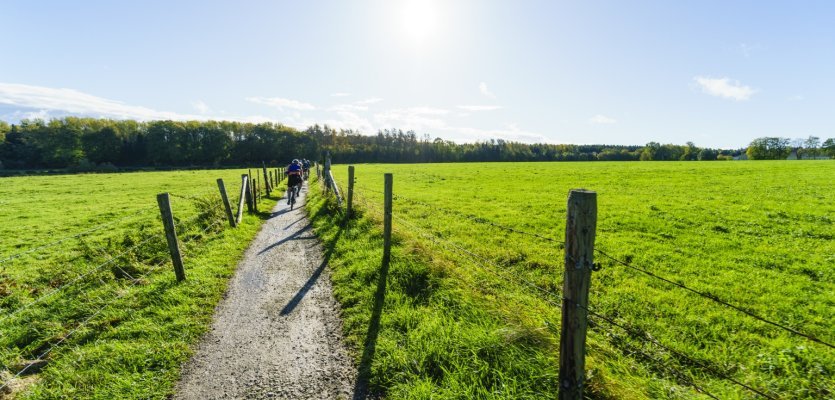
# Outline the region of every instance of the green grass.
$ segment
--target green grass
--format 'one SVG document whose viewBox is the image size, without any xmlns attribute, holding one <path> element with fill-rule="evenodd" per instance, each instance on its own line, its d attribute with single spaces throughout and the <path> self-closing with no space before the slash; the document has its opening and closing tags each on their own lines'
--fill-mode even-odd
<svg viewBox="0 0 835 400">
<path fill-rule="evenodd" d="M 241 170 L 220 170 L 5 178 L 0 183 L 0 260 L 4 260 L 0 274 L 0 373 L 4 382 L 45 351 L 48 363 L 36 374 L 25 374 L 12 382 L 15 398 L 166 398 L 171 392 L 183 362 L 187 361 L 194 346 L 209 325 L 214 310 L 241 255 L 257 232 L 266 214 L 246 214 L 238 229 L 230 229 L 222 210 L 215 180 L 223 177 L 232 202 L 238 200 Z M 171 200 L 185 265 L 186 281 L 176 283 L 162 230 L 155 196 L 161 192 L 172 192 Z M 105 223 L 103 228 L 42 249 L 37 247 L 82 233 Z M 268 210 L 276 200 L 264 199 L 259 209 Z M 10 257 L 32 249 L 37 249 L 14 259 Z"/>
<path fill-rule="evenodd" d="M 315 227 L 332 249 L 331 262 L 336 295 L 343 306 L 346 332 L 372 389 L 394 398 L 555 398 L 557 386 L 560 297 L 545 295 L 543 291 L 559 293 L 562 283 L 562 242 L 568 190 L 585 187 L 598 193 L 597 248 L 621 260 L 738 305 L 763 317 L 835 343 L 835 204 L 835 162 L 803 162 L 683 163 L 524 163 L 393 165 L 357 165 L 356 174 L 357 217 L 343 228 L 327 197 L 315 195 L 311 204 Z M 651 337 L 686 357 L 662 349 L 642 335 L 633 335 L 592 316 L 587 349 L 587 395 L 593 398 L 707 398 L 696 386 L 722 399 L 760 398 L 723 378 L 727 375 L 778 398 L 815 399 L 835 397 L 835 351 L 598 256 L 603 268 L 592 276 L 590 308 Z M 394 173 L 394 242 L 392 266 L 385 274 L 380 269 L 383 172 Z M 462 215 L 473 215 L 495 223 L 550 237 L 552 242 L 473 221 Z M 345 187 L 347 167 L 335 166 L 335 179 Z"/>
</svg>

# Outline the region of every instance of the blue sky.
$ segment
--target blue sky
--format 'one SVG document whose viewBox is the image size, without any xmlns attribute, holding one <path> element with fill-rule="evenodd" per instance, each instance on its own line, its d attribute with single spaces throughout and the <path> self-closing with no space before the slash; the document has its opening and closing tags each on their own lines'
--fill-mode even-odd
<svg viewBox="0 0 835 400">
<path fill-rule="evenodd" d="M 7 0 L 0 4 L 3 36 L 0 40 L 0 119 L 13 122 L 26 118 L 72 115 L 141 119 L 220 119 L 279 122 L 302 129 L 315 123 L 359 130 L 367 134 L 393 127 L 461 142 L 499 138 L 526 142 L 630 144 L 694 142 L 703 147 L 742 148 L 757 136 L 835 137 L 832 113 L 835 103 L 835 2 L 703 1 L 499 1 L 480 0 L 232 1 L 65 1 Z"/>
</svg>

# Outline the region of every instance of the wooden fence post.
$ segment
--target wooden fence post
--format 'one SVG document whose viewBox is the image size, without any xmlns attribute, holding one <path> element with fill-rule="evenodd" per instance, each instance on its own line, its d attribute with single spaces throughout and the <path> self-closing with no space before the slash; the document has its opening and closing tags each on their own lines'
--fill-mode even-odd
<svg viewBox="0 0 835 400">
<path fill-rule="evenodd" d="M 231 227 L 235 228 L 236 224 L 235 219 L 232 213 L 231 207 L 223 180 L 220 177 L 217 181 L 218 186 L 221 196 L 224 207 Z"/>
<path fill-rule="evenodd" d="M 590 285 L 596 229 L 597 207 L 596 192 L 579 189 L 570 191 L 568 199 L 565 241 L 564 275 L 560 351 L 559 400 L 579 400 L 583 398 L 587 320 L 588 293 Z"/>
<path fill-rule="evenodd" d="M 268 171 L 264 162 L 262 160 L 262 166 L 264 178 L 266 196 L 268 197 L 270 196 L 271 188 Z"/>
<path fill-rule="evenodd" d="M 248 178 L 246 174 L 241 175 L 242 182 L 239 201 L 238 204 L 236 223 L 239 225 L 242 219 L 243 209 L 244 203 L 246 199 L 248 191 L 247 190 Z"/>
<path fill-rule="evenodd" d="M 252 187 L 252 194 L 253 212 L 257 212 L 258 210 L 257 205 L 258 199 L 257 201 L 258 189 L 258 183 L 257 181 L 253 181 L 251 176 L 250 175 L 250 179 L 252 183 L 250 186 Z"/>
<path fill-rule="evenodd" d="M 169 193 L 162 193 L 157 195 L 157 199 L 161 215 L 169 250 L 171 256 L 175 274 L 177 281 L 182 281 L 185 279 L 184 268 L 175 229 L 172 210 L 171 210 Z"/>
<path fill-rule="evenodd" d="M 348 166 L 348 183 L 347 196 L 346 217 L 346 221 L 350 220 L 352 211 L 352 203 L 354 182 L 355 166 Z"/>
<path fill-rule="evenodd" d="M 252 186 L 251 175 L 247 173 L 246 184 L 247 182 L 246 189 L 246 197 L 247 211 L 250 213 L 254 212 L 253 211 L 253 202 L 252 193 L 253 195 Z"/>
<path fill-rule="evenodd" d="M 392 229 L 392 205 L 393 183 L 393 175 L 387 172 L 384 176 L 384 241 L 383 264 L 383 268 L 387 270 L 390 262 L 391 233 Z"/>
</svg>

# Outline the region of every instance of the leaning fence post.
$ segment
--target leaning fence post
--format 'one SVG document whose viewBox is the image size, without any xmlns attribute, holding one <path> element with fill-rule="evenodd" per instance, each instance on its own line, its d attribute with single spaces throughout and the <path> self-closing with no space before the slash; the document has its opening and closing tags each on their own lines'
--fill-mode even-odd
<svg viewBox="0 0 835 400">
<path fill-rule="evenodd" d="M 244 203 L 246 199 L 248 191 L 247 192 L 248 177 L 245 173 L 241 175 L 242 182 L 239 201 L 238 206 L 236 222 L 238 225 L 242 219 L 243 209 Z"/>
<path fill-rule="evenodd" d="M 169 250 L 171 256 L 175 274 L 177 281 L 183 281 L 185 278 L 183 263 L 176 234 L 174 223 L 172 210 L 171 210 L 169 193 L 162 193 L 157 195 L 157 199 L 161 215 Z"/>
<path fill-rule="evenodd" d="M 586 339 L 588 296 L 593 260 L 597 213 L 596 192 L 579 189 L 570 191 L 568 199 L 565 242 L 564 274 L 561 337 L 560 345 L 559 400 L 578 400 L 583 398 L 585 358 L 585 343 Z"/>
<path fill-rule="evenodd" d="M 348 183 L 347 196 L 346 217 L 346 221 L 350 220 L 352 211 L 352 203 L 353 193 L 355 166 L 348 166 Z"/>
<path fill-rule="evenodd" d="M 391 234 L 392 228 L 392 205 L 393 183 L 393 175 L 387 172 L 384 176 L 384 238 L 383 267 L 387 271 L 390 261 Z"/>
<path fill-rule="evenodd" d="M 224 184 L 223 179 L 219 178 L 217 181 L 218 186 L 221 196 L 224 207 L 231 227 L 236 227 L 236 223 L 231 208 L 226 189 Z"/>
</svg>

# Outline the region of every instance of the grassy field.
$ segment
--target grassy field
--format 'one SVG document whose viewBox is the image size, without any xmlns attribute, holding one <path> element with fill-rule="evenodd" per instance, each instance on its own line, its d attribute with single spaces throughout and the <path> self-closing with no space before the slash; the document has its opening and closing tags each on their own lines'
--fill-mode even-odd
<svg viewBox="0 0 835 400">
<path fill-rule="evenodd" d="M 222 209 L 215 179 L 224 178 L 231 201 L 238 200 L 241 170 L 218 170 L 0 178 L 0 350 L 0 386 L 0 397 L 31 398 L 166 398 L 179 375 L 180 365 L 190 357 L 192 347 L 205 330 L 238 260 L 268 214 L 244 214 L 242 225 L 231 230 Z M 186 281 L 176 283 L 164 238 L 155 196 L 169 191 L 186 269 Z M 267 211 L 276 202 L 265 198 L 259 208 Z M 42 354 L 46 365 L 32 363 Z M 9 379 L 28 367 L 17 379 Z"/>
<path fill-rule="evenodd" d="M 357 217 L 345 226 L 327 196 L 315 195 L 310 208 L 316 229 L 331 249 L 335 294 L 344 307 L 345 329 L 369 386 L 393 398 L 556 398 L 557 377 L 564 226 L 567 194 L 570 188 L 586 188 L 598 192 L 597 248 L 621 261 L 724 300 L 769 319 L 831 343 L 835 342 L 835 162 L 553 163 L 388 165 L 357 165 L 356 174 Z M 593 273 L 589 308 L 627 330 L 594 316 L 590 317 L 587 364 L 587 395 L 593 398 L 698 398 L 747 399 L 762 398 L 740 383 L 778 399 L 818 399 L 835 397 L 835 351 L 597 255 L 603 269 Z M 380 228 L 384 171 L 394 173 L 394 246 L 390 270 L 380 271 L 382 240 Z M 345 187 L 347 167 L 334 166 L 335 179 Z"/>
</svg>

